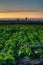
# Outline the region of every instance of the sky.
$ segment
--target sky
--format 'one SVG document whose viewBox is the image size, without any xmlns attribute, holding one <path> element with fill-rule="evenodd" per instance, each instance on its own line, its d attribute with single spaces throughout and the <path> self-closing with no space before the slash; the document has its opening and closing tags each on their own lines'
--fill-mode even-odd
<svg viewBox="0 0 43 65">
<path fill-rule="evenodd" d="M 43 0 L 0 0 L 0 18 L 26 18 L 24 17 L 31 18 L 43 18 Z"/>
</svg>

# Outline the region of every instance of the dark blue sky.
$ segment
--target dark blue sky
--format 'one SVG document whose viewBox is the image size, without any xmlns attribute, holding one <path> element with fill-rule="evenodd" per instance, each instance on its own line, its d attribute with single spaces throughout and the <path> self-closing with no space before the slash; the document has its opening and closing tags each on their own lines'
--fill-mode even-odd
<svg viewBox="0 0 43 65">
<path fill-rule="evenodd" d="M 43 10 L 43 0 L 0 0 L 0 10 L 12 9 L 15 10 Z"/>
</svg>

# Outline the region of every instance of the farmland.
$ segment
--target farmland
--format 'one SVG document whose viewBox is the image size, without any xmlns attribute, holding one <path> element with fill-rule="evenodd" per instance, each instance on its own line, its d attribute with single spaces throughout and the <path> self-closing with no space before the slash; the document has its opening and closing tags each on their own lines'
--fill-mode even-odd
<svg viewBox="0 0 43 65">
<path fill-rule="evenodd" d="M 20 57 L 29 58 L 35 58 L 34 54 L 32 53 L 30 48 L 27 47 L 27 45 L 34 45 L 32 46 L 37 45 L 43 45 L 43 25 L 18 25 L 20 24 L 12 25 L 14 24 L 10 25 L 9 24 L 7 25 L 0 25 L 0 62 L 5 62 L 9 60 L 10 63 L 10 61 L 13 62 L 15 64 L 16 64 L 16 60 Z M 38 49 L 39 52 L 37 57 L 39 58 L 43 58 L 43 50 L 42 49 Z"/>
</svg>

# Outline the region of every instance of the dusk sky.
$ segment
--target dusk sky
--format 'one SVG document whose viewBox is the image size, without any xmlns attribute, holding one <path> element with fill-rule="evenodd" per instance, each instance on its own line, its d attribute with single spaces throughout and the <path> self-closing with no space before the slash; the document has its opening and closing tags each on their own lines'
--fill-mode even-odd
<svg viewBox="0 0 43 65">
<path fill-rule="evenodd" d="M 33 18 L 43 18 L 43 0 L 0 0 L 0 18 L 26 18 L 24 17 Z"/>
</svg>

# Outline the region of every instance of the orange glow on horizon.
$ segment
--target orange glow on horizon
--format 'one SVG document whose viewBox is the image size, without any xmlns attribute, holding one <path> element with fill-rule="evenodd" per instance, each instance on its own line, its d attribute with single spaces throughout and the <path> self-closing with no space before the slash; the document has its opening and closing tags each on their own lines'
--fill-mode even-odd
<svg viewBox="0 0 43 65">
<path fill-rule="evenodd" d="M 30 18 L 43 18 L 43 12 L 9 12 L 11 13 L 7 12 L 9 13 L 0 13 L 0 18 L 27 18 L 25 17 Z"/>
</svg>

